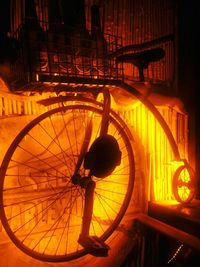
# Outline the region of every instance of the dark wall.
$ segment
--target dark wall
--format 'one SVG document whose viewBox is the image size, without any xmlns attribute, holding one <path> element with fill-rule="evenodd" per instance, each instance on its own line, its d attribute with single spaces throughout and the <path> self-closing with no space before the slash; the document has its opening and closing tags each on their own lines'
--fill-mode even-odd
<svg viewBox="0 0 200 267">
<path fill-rule="evenodd" d="M 199 42 L 200 32 L 200 15 L 199 8 L 196 1 L 183 0 L 179 2 L 179 16 L 178 21 L 179 25 L 179 41 L 178 39 L 179 47 L 178 61 L 179 63 L 178 80 L 179 94 L 182 99 L 186 109 L 189 114 L 189 159 L 196 163 L 197 178 L 198 186 L 197 185 L 198 193 L 198 198 L 200 198 L 200 131 L 200 125 L 199 121 L 200 107 L 198 92 L 199 66 L 199 54 L 200 46 Z"/>
<path fill-rule="evenodd" d="M 9 31 L 10 25 L 9 27 L 10 23 L 10 0 L 1 0 L 0 3 L 0 33 L 4 33 Z"/>
</svg>

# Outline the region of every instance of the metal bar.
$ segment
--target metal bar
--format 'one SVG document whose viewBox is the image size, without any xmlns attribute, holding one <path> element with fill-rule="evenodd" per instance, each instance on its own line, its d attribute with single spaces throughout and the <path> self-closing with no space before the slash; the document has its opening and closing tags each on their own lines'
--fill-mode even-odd
<svg viewBox="0 0 200 267">
<path fill-rule="evenodd" d="M 194 236 L 176 228 L 160 221 L 149 216 L 145 214 L 138 214 L 135 220 L 150 228 L 154 230 L 171 238 L 181 242 L 196 250 L 200 251 L 200 239 Z"/>
</svg>

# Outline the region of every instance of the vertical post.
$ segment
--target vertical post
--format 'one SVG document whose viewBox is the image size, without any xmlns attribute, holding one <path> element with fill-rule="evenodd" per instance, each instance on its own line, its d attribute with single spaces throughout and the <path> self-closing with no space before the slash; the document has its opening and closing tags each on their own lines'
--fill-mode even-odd
<svg viewBox="0 0 200 267">
<path fill-rule="evenodd" d="M 82 226 L 81 237 L 88 237 L 89 235 L 90 226 L 92 218 L 93 210 L 94 194 L 95 186 L 95 182 L 91 180 L 90 180 L 86 182 L 85 189 L 85 201 L 84 208 L 83 219 Z"/>
</svg>

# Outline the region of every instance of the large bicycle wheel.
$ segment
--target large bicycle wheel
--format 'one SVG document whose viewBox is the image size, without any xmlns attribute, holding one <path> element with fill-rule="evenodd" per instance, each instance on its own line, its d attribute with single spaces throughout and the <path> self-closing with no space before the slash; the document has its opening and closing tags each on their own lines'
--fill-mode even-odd
<svg viewBox="0 0 200 267">
<path fill-rule="evenodd" d="M 29 255 L 40 260 L 49 261 L 68 261 L 82 256 L 89 252 L 77 242 L 81 231 L 84 206 L 84 189 L 79 185 L 73 183 L 71 179 L 80 153 L 88 123 L 92 123 L 92 130 L 90 146 L 99 135 L 102 117 L 102 108 L 84 104 L 74 104 L 53 109 L 41 115 L 28 124 L 18 135 L 9 148 L 3 160 L 0 171 L 1 180 L 0 184 L 1 200 L 0 207 L 2 223 L 7 233 L 16 246 Z M 90 235 L 96 235 L 104 242 L 114 231 L 124 215 L 130 200 L 134 183 L 134 159 L 131 145 L 124 122 L 114 113 L 110 113 L 108 134 L 114 136 L 122 153 L 121 164 L 107 177 L 103 179 L 92 177 L 96 184 L 92 219 L 90 227 Z M 81 164 L 80 174 L 84 176 L 86 171 Z"/>
</svg>

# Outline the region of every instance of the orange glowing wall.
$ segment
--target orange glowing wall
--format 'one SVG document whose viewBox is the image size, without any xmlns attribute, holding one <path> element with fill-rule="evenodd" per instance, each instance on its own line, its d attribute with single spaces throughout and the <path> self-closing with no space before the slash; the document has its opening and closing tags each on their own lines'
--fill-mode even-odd
<svg viewBox="0 0 200 267">
<path fill-rule="evenodd" d="M 134 135 L 137 135 L 143 147 L 145 155 L 145 164 L 148 170 L 148 177 L 145 178 L 149 180 L 149 191 L 148 196 L 149 200 L 169 200 L 173 199 L 172 188 L 172 177 L 177 167 L 174 163 L 174 159 L 173 150 L 169 142 L 166 134 L 154 115 L 145 105 L 138 101 L 136 104 L 126 106 L 114 107 L 120 115 L 130 127 Z M 160 113 L 165 120 L 170 129 L 177 144 L 181 159 L 188 159 L 188 145 L 187 134 L 188 130 L 187 121 L 188 119 L 186 114 L 174 108 L 168 107 L 163 105 L 157 107 Z M 12 96 L 8 93 L 1 93 L 0 102 L 0 114 L 8 116 L 15 114 L 33 115 L 40 114 L 46 111 L 47 108 L 37 104 L 36 101 L 42 98 L 48 97 L 47 95 L 30 97 L 22 96 L 24 97 Z M 57 107 L 55 105 L 48 108 Z"/>
<path fill-rule="evenodd" d="M 174 162 L 175 159 L 173 151 L 167 135 L 154 115 L 145 105 L 138 101 L 137 103 L 119 111 L 125 120 L 130 126 L 134 134 L 138 136 L 144 150 L 145 157 L 144 161 L 147 168 L 148 177 L 145 178 L 149 180 L 149 188 L 148 199 L 152 201 L 162 201 L 173 200 L 174 198 L 172 191 L 172 178 L 175 171 L 178 166 Z M 177 144 L 181 158 L 187 159 L 188 154 L 187 143 L 187 115 L 174 108 L 163 106 L 156 107 L 165 120 L 170 129 Z"/>
</svg>

